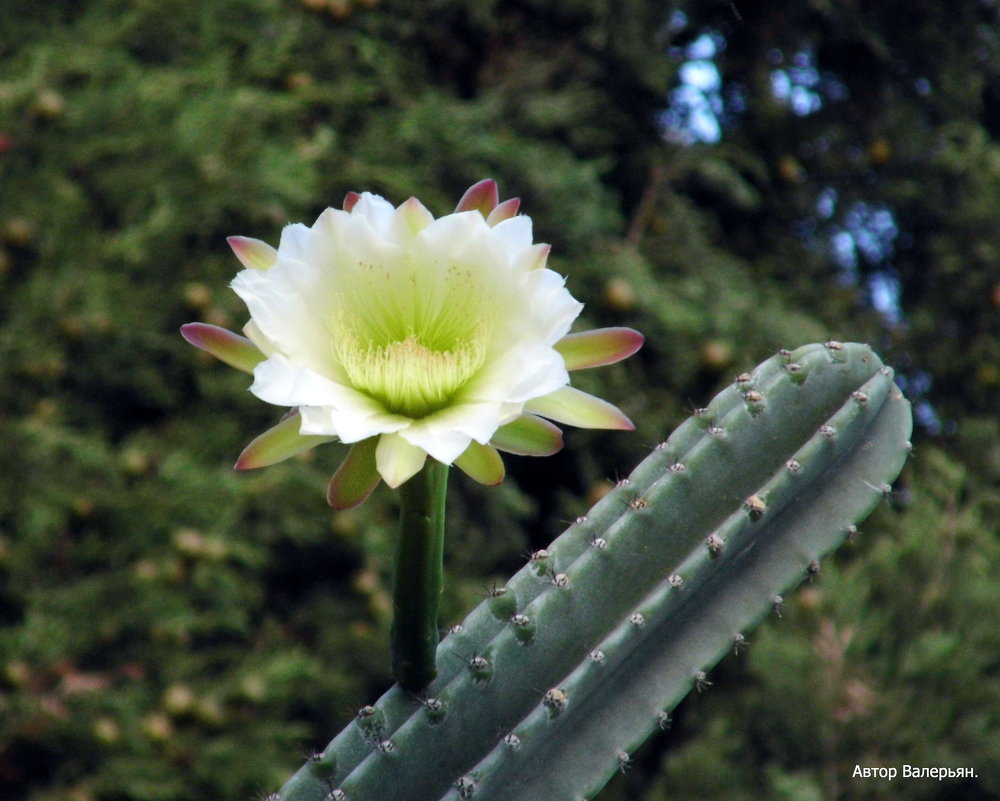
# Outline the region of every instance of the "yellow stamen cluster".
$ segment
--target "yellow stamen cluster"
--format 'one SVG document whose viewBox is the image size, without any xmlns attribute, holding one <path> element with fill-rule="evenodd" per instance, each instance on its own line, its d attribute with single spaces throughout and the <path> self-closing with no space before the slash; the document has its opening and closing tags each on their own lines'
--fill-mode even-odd
<svg viewBox="0 0 1000 801">
<path fill-rule="evenodd" d="M 329 322 L 333 354 L 345 372 L 352 387 L 379 401 L 387 411 L 418 420 L 449 406 L 456 394 L 487 361 L 497 310 L 497 300 L 489 267 L 465 260 L 440 261 L 433 258 L 409 258 L 404 255 L 383 263 L 361 262 L 341 265 L 342 281 Z"/>
<path fill-rule="evenodd" d="M 433 349 L 422 344 L 419 335 L 411 334 L 404 339 L 382 345 L 362 342 L 355 334 L 342 337 L 335 345 L 336 353 L 354 387 L 381 401 L 388 411 L 416 419 L 447 406 L 455 392 L 462 387 L 483 363 L 486 351 L 482 336 L 457 342 L 450 348 L 442 350 Z"/>
</svg>

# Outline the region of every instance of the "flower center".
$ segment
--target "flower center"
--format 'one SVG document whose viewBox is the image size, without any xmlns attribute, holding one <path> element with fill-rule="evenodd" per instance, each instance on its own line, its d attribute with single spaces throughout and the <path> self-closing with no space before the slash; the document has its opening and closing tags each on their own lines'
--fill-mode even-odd
<svg viewBox="0 0 1000 801">
<path fill-rule="evenodd" d="M 425 417 L 446 407 L 489 358 L 498 313 L 502 312 L 506 293 L 499 290 L 492 260 L 474 255 L 455 258 L 403 252 L 377 261 L 359 261 L 342 265 L 328 327 L 334 358 L 339 362 L 352 386 L 380 402 L 387 411 L 414 419 Z"/>
<path fill-rule="evenodd" d="M 361 341 L 356 335 L 343 337 L 334 345 L 336 353 L 354 387 L 379 400 L 388 411 L 416 419 L 423 417 L 446 406 L 456 391 L 468 381 L 484 361 L 486 349 L 482 335 L 455 343 L 445 350 L 426 346 L 418 334 L 412 333 L 406 337 L 383 345 Z"/>
</svg>

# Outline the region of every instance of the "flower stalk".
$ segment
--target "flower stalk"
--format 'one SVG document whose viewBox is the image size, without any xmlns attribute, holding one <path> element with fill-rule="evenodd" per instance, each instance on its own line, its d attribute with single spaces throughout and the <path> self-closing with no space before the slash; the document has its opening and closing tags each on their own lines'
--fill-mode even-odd
<svg viewBox="0 0 1000 801">
<path fill-rule="evenodd" d="M 393 582 L 393 618 L 391 636 L 391 666 L 394 677 L 404 689 L 414 692 L 424 689 L 436 676 L 435 655 L 439 640 L 438 613 L 443 581 L 443 547 L 448 465 L 428 458 L 420 471 L 399 487 L 400 509 L 400 527 L 396 546 Z"/>
</svg>

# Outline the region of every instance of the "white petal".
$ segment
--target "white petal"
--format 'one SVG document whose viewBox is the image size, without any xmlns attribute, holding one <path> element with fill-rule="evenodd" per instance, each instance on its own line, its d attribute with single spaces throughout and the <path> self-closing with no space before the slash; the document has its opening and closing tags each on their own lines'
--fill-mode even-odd
<svg viewBox="0 0 1000 801">
<path fill-rule="evenodd" d="M 527 343 L 500 355 L 484 366 L 461 393 L 461 399 L 469 401 L 484 401 L 520 403 L 549 393 L 569 383 L 570 379 L 561 356 L 549 346 Z"/>
<path fill-rule="evenodd" d="M 343 233 L 351 224 L 351 215 L 345 210 L 328 207 L 318 217 L 311 229 L 311 235 L 322 247 L 342 247 Z"/>
<path fill-rule="evenodd" d="M 448 215 L 437 219 L 420 231 L 416 243 L 422 261 L 435 266 L 447 261 L 474 271 L 477 278 L 484 278 L 488 281 L 492 281 L 504 262 L 504 253 L 498 240 L 490 236 L 491 230 L 478 210 Z"/>
<path fill-rule="evenodd" d="M 404 242 L 410 239 L 433 222 L 434 218 L 430 211 L 425 208 L 416 198 L 412 197 L 397 208 L 394 215 L 393 224 L 393 236 L 396 241 Z"/>
<path fill-rule="evenodd" d="M 425 451 L 409 443 L 397 434 L 385 434 L 380 439 L 376 449 L 376 465 L 379 473 L 387 484 L 394 489 L 417 473 L 423 465 L 427 456 Z"/>
<path fill-rule="evenodd" d="M 349 408 L 362 407 L 372 413 L 383 411 L 380 405 L 355 390 L 319 375 L 307 367 L 294 363 L 282 354 L 274 354 L 255 367 L 251 392 L 266 402 L 281 406 L 331 406 L 339 408 Z"/>
<path fill-rule="evenodd" d="M 527 278 L 526 291 L 531 300 L 531 307 L 539 315 L 544 314 L 544 323 L 532 332 L 552 345 L 568 333 L 573 322 L 579 315 L 583 308 L 583 304 L 575 300 L 565 286 L 565 279 L 549 269 L 531 271 Z"/>
<path fill-rule="evenodd" d="M 540 268 L 544 268 L 547 262 L 548 256 L 551 250 L 551 246 L 544 244 L 537 244 L 520 252 L 517 256 L 516 260 L 513 265 L 515 273 L 529 273 Z"/>
<path fill-rule="evenodd" d="M 380 196 L 367 192 L 363 192 L 361 198 L 353 208 L 351 214 L 358 218 L 365 220 L 378 235 L 383 238 L 391 237 L 393 229 L 393 219 L 395 215 L 395 209 L 390 203 Z"/>
<path fill-rule="evenodd" d="M 512 385 L 507 400 L 521 402 L 547 394 L 569 383 L 570 378 L 561 355 L 550 348 L 537 348 L 530 351 L 525 351 L 522 355 L 520 379 Z"/>
<path fill-rule="evenodd" d="M 278 251 L 281 258 L 308 261 L 312 255 L 311 248 L 312 243 L 311 230 L 307 225 L 296 223 L 284 227 L 281 234 Z"/>
<path fill-rule="evenodd" d="M 433 434 L 423 425 L 410 427 L 398 432 L 398 436 L 442 463 L 450 464 L 466 450 L 472 440 L 470 436 L 457 431 L 444 429 Z"/>
<path fill-rule="evenodd" d="M 353 443 L 379 434 L 396 432 L 410 425 L 409 419 L 379 411 L 374 413 L 359 404 L 355 407 L 301 406 L 299 410 L 302 419 L 301 430 L 302 434 L 333 434 L 346 443 Z"/>
<path fill-rule="evenodd" d="M 513 263 L 519 258 L 524 251 L 532 246 L 532 223 L 531 218 L 525 215 L 519 215 L 503 221 L 494 226 L 492 230 L 496 236 L 500 238 L 506 247 L 509 260 Z"/>
<path fill-rule="evenodd" d="M 276 352 L 275 344 L 264 336 L 255 322 L 251 319 L 246 324 L 243 329 L 244 335 L 248 338 L 267 356 L 269 356 Z"/>
<path fill-rule="evenodd" d="M 267 271 L 245 270 L 238 274 L 232 282 L 233 289 L 245 302 L 255 326 L 262 336 L 273 345 L 273 349 L 282 353 L 290 359 L 334 380 L 344 380 L 338 366 L 332 356 L 327 320 L 333 300 L 331 290 L 316 267 L 310 263 L 290 260 L 283 256 Z"/>
<path fill-rule="evenodd" d="M 399 434 L 412 444 L 420 447 L 440 462 L 451 464 L 466 448 L 473 439 L 482 444 L 487 443 L 499 427 L 520 414 L 520 408 L 515 412 L 494 403 L 466 403 L 450 407 L 421 420 L 413 421 L 409 427 L 400 430 Z"/>
</svg>

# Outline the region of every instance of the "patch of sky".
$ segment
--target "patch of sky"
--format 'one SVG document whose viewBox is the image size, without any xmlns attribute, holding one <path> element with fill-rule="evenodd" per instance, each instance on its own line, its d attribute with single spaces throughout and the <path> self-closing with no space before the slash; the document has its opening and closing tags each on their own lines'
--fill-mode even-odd
<svg viewBox="0 0 1000 801">
<path fill-rule="evenodd" d="M 841 268 L 844 283 L 862 288 L 871 305 L 889 325 L 906 325 L 902 307 L 901 282 L 892 262 L 900 235 L 892 209 L 879 205 L 857 202 L 852 205 L 845 215 L 843 224 L 835 229 L 828 240 L 832 259 Z M 913 412 L 918 425 L 931 434 L 937 434 L 948 430 L 949 425 L 941 420 L 932 403 L 925 398 L 931 387 L 931 376 L 919 370 L 896 372 L 896 381 L 913 403 Z M 819 216 L 829 219 L 836 213 L 837 195 L 835 189 L 829 188 L 820 193 L 816 208 Z M 861 270 L 862 259 L 866 264 L 867 270 Z"/>
<path fill-rule="evenodd" d="M 891 264 L 899 231 L 892 211 L 886 207 L 859 202 L 852 205 L 845 216 L 843 225 L 835 229 L 829 239 L 831 257 L 842 270 L 846 282 L 852 284 L 862 283 L 871 304 L 889 323 L 898 324 L 902 319 L 900 300 L 901 290 L 899 279 Z M 828 189 L 822 192 L 817 202 L 817 213 L 828 218 L 836 211 L 836 190 Z M 862 259 L 870 268 L 863 279 L 859 265 Z"/>
<path fill-rule="evenodd" d="M 671 47 L 671 55 L 680 62 L 677 86 L 669 94 L 667 107 L 661 119 L 667 140 L 683 145 L 718 142 L 723 134 L 722 120 L 725 116 L 741 113 L 745 107 L 745 99 L 738 84 L 724 86 L 716 61 L 718 54 L 725 49 L 725 40 L 719 33 L 705 32 L 683 47 Z M 787 60 L 780 50 L 773 50 L 769 57 L 774 66 L 771 75 L 771 91 L 775 99 L 801 117 L 820 111 L 826 101 L 846 98 L 846 89 L 841 83 L 818 69 L 813 51 L 804 48 Z M 687 27 L 687 18 L 678 12 L 671 17 L 667 25 L 668 33 L 675 34 Z"/>
<path fill-rule="evenodd" d="M 819 110 L 823 104 L 822 98 L 817 90 L 820 83 L 820 75 L 808 51 L 803 51 L 795 55 L 792 64 L 771 71 L 771 91 L 775 98 L 787 106 L 797 115 L 806 116 Z"/>
<path fill-rule="evenodd" d="M 833 258 L 841 268 L 856 274 L 859 262 L 862 258 L 871 266 L 885 265 L 893 257 L 899 232 L 893 213 L 888 207 L 856 201 L 845 214 L 843 225 L 832 235 L 831 244 Z M 825 190 L 820 197 L 816 209 L 821 215 L 826 207 L 832 215 L 836 202 L 836 193 L 832 190 Z"/>
<path fill-rule="evenodd" d="M 771 60 L 777 65 L 771 74 L 771 90 L 774 97 L 789 108 L 798 116 L 807 116 L 820 110 L 826 101 L 843 99 L 848 94 L 843 84 L 829 76 L 822 73 L 816 64 L 815 55 L 812 50 L 804 49 L 795 53 L 786 65 L 781 52 L 775 51 L 771 56 Z"/>
<path fill-rule="evenodd" d="M 704 33 L 685 46 L 671 49 L 671 55 L 679 62 L 677 87 L 670 93 L 668 105 L 661 118 L 665 137 L 670 141 L 683 145 L 718 142 L 723 135 L 722 121 L 725 114 L 740 114 L 747 102 L 740 85 L 724 87 L 715 59 L 725 47 L 725 40 L 717 33 Z M 901 304 L 901 285 L 892 263 L 900 233 L 892 210 L 882 205 L 856 202 L 844 214 L 842 223 L 834 226 L 827 241 L 831 258 L 841 268 L 844 282 L 863 288 L 871 305 L 888 323 L 896 325 L 904 322 Z M 806 49 L 796 52 L 788 62 L 780 50 L 774 49 L 769 57 L 774 68 L 771 73 L 771 90 L 775 98 L 800 117 L 815 113 L 827 102 L 843 99 L 847 96 L 846 88 L 833 77 L 819 71 L 813 51 Z M 932 433 L 941 432 L 943 425 L 932 405 L 921 398 L 930 390 L 930 376 L 916 371 L 907 375 L 898 372 L 897 380 L 914 401 L 914 415 L 921 426 Z M 829 187 L 820 191 L 815 204 L 816 219 L 832 221 L 836 218 L 840 199 L 836 190 Z M 688 26 L 687 16 L 678 11 L 673 14 L 667 24 L 668 34 L 677 34 Z M 919 78 L 918 89 L 930 90 L 929 83 Z"/>
<path fill-rule="evenodd" d="M 897 324 L 901 322 L 902 317 L 901 304 L 901 287 L 899 279 L 895 271 L 884 269 L 876 272 L 869 276 L 867 282 L 867 289 L 870 300 L 874 308 L 890 323 Z"/>
<path fill-rule="evenodd" d="M 820 218 L 825 219 L 830 219 L 833 215 L 836 209 L 838 194 L 832 187 L 827 187 L 820 192 L 816 202 L 816 211 Z"/>
<path fill-rule="evenodd" d="M 666 29 L 669 34 L 674 34 L 684 29 L 688 23 L 688 16 L 682 11 L 675 8 L 672 12 L 666 24 Z"/>
<path fill-rule="evenodd" d="M 950 421 L 946 424 L 942 424 L 941 420 L 931 403 L 926 401 L 916 401 L 913 406 L 913 414 L 919 425 L 932 435 L 937 435 L 944 431 L 945 433 L 952 434 L 958 429 L 954 421 Z"/>
<path fill-rule="evenodd" d="M 932 387 L 932 380 L 929 374 L 923 371 L 907 372 L 897 371 L 894 377 L 897 384 L 906 396 L 910 398 L 913 403 L 913 414 L 917 424 L 932 435 L 937 435 L 943 432 L 948 433 L 953 433 L 955 429 L 954 421 L 942 422 L 934 407 L 925 397 Z"/>
<path fill-rule="evenodd" d="M 678 86 L 670 93 L 668 106 L 661 119 L 666 138 L 678 144 L 713 143 L 720 140 L 722 133 L 720 121 L 724 111 L 721 76 L 713 59 L 725 44 L 720 36 L 706 33 L 700 36 L 675 54 L 684 60 L 678 71 Z"/>
</svg>

